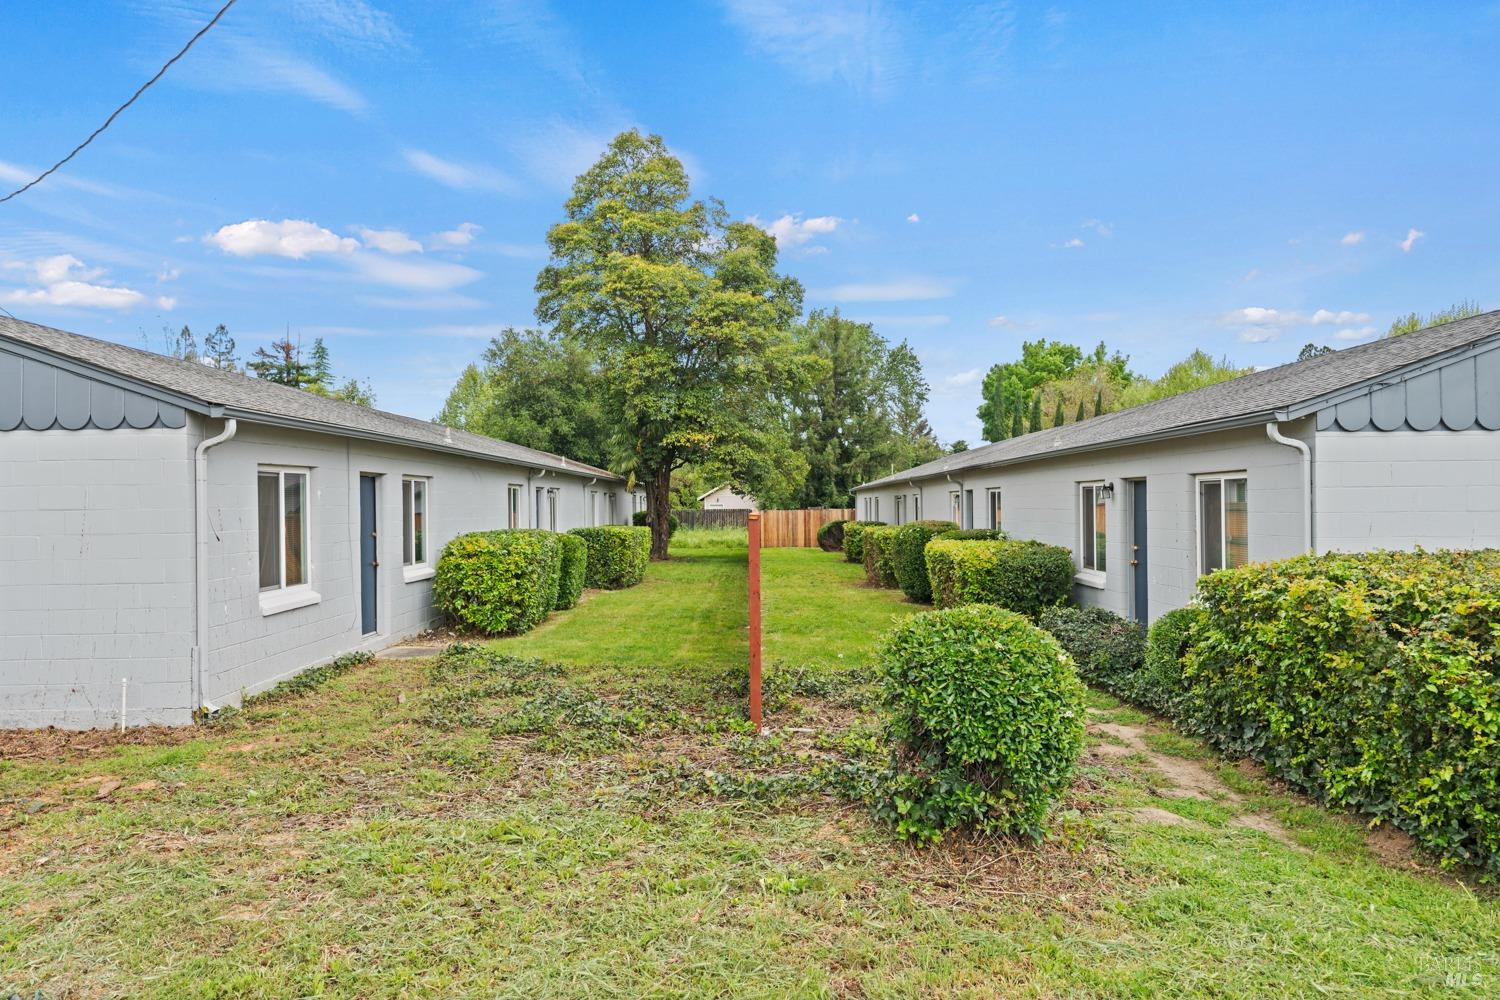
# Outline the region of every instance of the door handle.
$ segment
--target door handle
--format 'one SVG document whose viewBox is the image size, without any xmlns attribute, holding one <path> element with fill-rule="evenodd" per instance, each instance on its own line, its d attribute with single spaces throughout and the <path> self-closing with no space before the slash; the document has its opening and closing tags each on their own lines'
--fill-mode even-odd
<svg viewBox="0 0 1500 1000">
<path fill-rule="evenodd" d="M 1136 566 L 1139 564 L 1138 560 L 1134 559 L 1130 560 L 1130 566 Z"/>
<path fill-rule="evenodd" d="M 379 568 L 379 563 L 378 559 L 370 561 L 372 568 Z"/>
</svg>

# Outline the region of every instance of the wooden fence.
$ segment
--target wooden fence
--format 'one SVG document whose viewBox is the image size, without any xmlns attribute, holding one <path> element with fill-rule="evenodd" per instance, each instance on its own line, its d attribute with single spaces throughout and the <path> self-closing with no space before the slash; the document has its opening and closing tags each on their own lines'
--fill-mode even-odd
<svg viewBox="0 0 1500 1000">
<path fill-rule="evenodd" d="M 761 515 L 763 547 L 815 547 L 817 530 L 823 525 L 832 521 L 851 520 L 855 518 L 855 509 L 825 508 L 762 510 Z M 674 510 L 682 528 L 742 528 L 748 526 L 747 510 Z"/>
</svg>

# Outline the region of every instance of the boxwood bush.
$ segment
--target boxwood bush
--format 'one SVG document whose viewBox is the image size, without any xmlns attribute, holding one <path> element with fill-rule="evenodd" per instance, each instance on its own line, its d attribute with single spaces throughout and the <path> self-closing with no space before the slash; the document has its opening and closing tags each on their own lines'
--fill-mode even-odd
<svg viewBox="0 0 1500 1000">
<path fill-rule="evenodd" d="M 644 526 L 649 528 L 648 511 L 639 509 L 632 514 L 632 525 L 637 526 Z M 669 538 L 677 532 L 681 523 L 680 518 L 674 513 L 669 513 L 668 520 Z"/>
<path fill-rule="evenodd" d="M 863 563 L 863 544 L 862 540 L 864 532 L 871 527 L 884 526 L 886 522 L 880 521 L 852 521 L 845 524 L 843 543 L 846 561 L 856 563 Z"/>
<path fill-rule="evenodd" d="M 826 522 L 818 528 L 816 535 L 816 541 L 820 549 L 827 552 L 841 551 L 843 546 L 845 526 L 851 522 L 844 520 Z"/>
<path fill-rule="evenodd" d="M 554 532 L 532 529 L 518 529 L 470 533 L 454 538 L 441 550 L 433 582 L 433 602 L 455 621 L 467 627 L 490 634 L 516 634 L 534 627 L 556 606 L 560 581 L 562 545 Z"/>
<path fill-rule="evenodd" d="M 931 603 L 932 597 L 924 552 L 926 545 L 932 538 L 958 528 L 954 522 L 938 520 L 918 520 L 895 527 L 890 536 L 891 561 L 898 586 L 910 600 L 922 603 Z"/>
<path fill-rule="evenodd" d="M 1127 695 L 1131 700 L 1168 715 L 1176 714 L 1182 695 L 1183 682 L 1181 661 L 1190 645 L 1193 626 L 1203 615 L 1195 605 L 1169 611 L 1152 624 L 1148 634 L 1143 667 Z"/>
<path fill-rule="evenodd" d="M 959 826 L 986 832 L 1040 836 L 1048 810 L 1070 783 L 1084 737 L 1084 691 L 1070 659 L 1053 638 L 1015 612 L 977 605 L 917 614 L 901 622 L 883 638 L 878 650 L 889 735 L 897 742 L 890 770 L 876 783 L 875 812 L 905 836 L 928 842 Z"/>
<path fill-rule="evenodd" d="M 974 541 L 938 539 L 928 543 L 925 552 L 933 601 L 940 608 L 976 603 L 993 604 L 1034 617 L 1047 607 L 1062 603 L 1070 596 L 1073 576 L 1071 553 L 1068 549 L 1032 541 Z"/>
<path fill-rule="evenodd" d="M 555 609 L 562 610 L 574 607 L 578 602 L 586 581 L 588 548 L 586 542 L 575 534 L 559 534 L 558 539 L 561 546 L 560 557 L 559 584 Z"/>
<path fill-rule="evenodd" d="M 570 533 L 582 539 L 587 547 L 585 583 L 588 587 L 608 589 L 622 589 L 641 583 L 650 558 L 651 531 L 648 527 L 609 525 L 573 529 Z"/>
<path fill-rule="evenodd" d="M 1264 762 L 1269 771 L 1334 804 L 1351 807 L 1395 824 L 1446 861 L 1477 866 L 1489 880 L 1500 875 L 1500 564 L 1500 552 L 1388 552 L 1307 556 L 1213 573 L 1198 582 L 1202 618 L 1191 626 L 1190 645 L 1182 662 L 1183 696 L 1180 718 L 1217 746 Z"/>
<path fill-rule="evenodd" d="M 899 586 L 896 578 L 891 543 L 896 527 L 880 525 L 867 528 L 861 536 L 863 548 L 863 558 L 867 581 L 876 586 L 893 588 Z"/>
<path fill-rule="evenodd" d="M 1042 611 L 1037 623 L 1052 634 L 1073 659 L 1080 676 L 1086 681 L 1103 687 L 1132 699 L 1145 658 L 1145 636 L 1137 623 L 1102 608 L 1057 606 Z"/>
<path fill-rule="evenodd" d="M 935 537 L 953 540 L 981 540 L 985 541 L 1004 540 L 1008 538 L 1005 532 L 999 529 L 953 529 L 945 532 Z"/>
</svg>

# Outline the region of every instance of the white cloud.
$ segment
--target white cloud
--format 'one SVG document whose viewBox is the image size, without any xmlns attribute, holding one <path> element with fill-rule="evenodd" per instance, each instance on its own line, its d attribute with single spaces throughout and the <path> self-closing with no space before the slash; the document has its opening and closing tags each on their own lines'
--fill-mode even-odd
<svg viewBox="0 0 1500 1000">
<path fill-rule="evenodd" d="M 176 280 L 180 277 L 182 272 L 179 268 L 165 267 L 155 275 L 157 282 L 163 283 Z"/>
<path fill-rule="evenodd" d="M 272 255 L 301 260 L 318 253 L 346 253 L 359 247 L 357 240 L 338 236 L 329 230 L 309 221 L 287 219 L 277 222 L 261 219 L 227 225 L 205 237 L 205 241 L 232 255 L 245 257 L 261 255 Z"/>
<path fill-rule="evenodd" d="M 1371 339 L 1376 333 L 1378 329 L 1374 326 L 1367 325 L 1362 327 L 1343 329 L 1334 334 L 1334 339 L 1345 341 L 1361 341 Z"/>
<path fill-rule="evenodd" d="M 858 0 L 843 0 L 814 6 L 790 0 L 725 0 L 727 20 L 748 37 L 751 44 L 805 80 L 817 83 L 839 80 L 857 91 L 880 95 L 889 91 L 902 58 L 900 48 L 902 33 L 881 4 Z"/>
<path fill-rule="evenodd" d="M 1399 244 L 1404 252 L 1410 252 L 1418 240 L 1427 234 L 1414 228 L 1410 228 L 1406 237 Z"/>
<path fill-rule="evenodd" d="M 1088 219 L 1081 224 L 1081 228 L 1094 231 L 1102 237 L 1110 237 L 1113 233 L 1113 226 L 1098 219 Z"/>
<path fill-rule="evenodd" d="M 376 51 L 404 48 L 407 44 L 407 37 L 388 14 L 361 0 L 298 0 L 290 6 L 295 16 L 324 37 L 342 45 Z"/>
<path fill-rule="evenodd" d="M 452 230 L 444 231 L 432 234 L 428 239 L 429 248 L 438 249 L 455 249 L 470 246 L 475 240 L 478 233 L 482 231 L 482 227 L 472 222 L 464 222 Z"/>
<path fill-rule="evenodd" d="M 82 261 L 69 253 L 34 259 L 28 263 L 8 263 L 4 269 L 28 271 L 34 287 L 12 290 L 0 296 L 0 300 L 17 304 L 127 310 L 147 302 L 147 297 L 139 291 L 119 285 L 101 283 L 97 281 L 104 273 L 102 269 L 85 267 Z M 171 309 L 176 300 L 162 299 L 157 302 L 164 309 Z"/>
<path fill-rule="evenodd" d="M 247 88 L 271 92 L 293 93 L 329 107 L 356 115 L 364 115 L 369 109 L 369 102 L 360 92 L 316 65 L 291 54 L 249 43 L 237 45 L 239 57 L 236 61 L 240 71 L 234 74 L 234 80 Z"/>
<path fill-rule="evenodd" d="M 1084 242 L 1080 238 L 1074 237 L 1060 244 L 1053 244 L 1057 248 L 1076 248 L 1084 246 Z"/>
<path fill-rule="evenodd" d="M 357 230 L 366 247 L 392 254 L 402 254 L 423 251 L 422 244 L 399 230 L 377 230 L 362 228 Z"/>
<path fill-rule="evenodd" d="M 418 333 L 441 337 L 487 339 L 500 335 L 508 324 L 482 323 L 480 324 L 440 324 L 419 328 Z M 528 324 L 509 324 L 519 329 L 525 328 Z"/>
<path fill-rule="evenodd" d="M 1280 331 L 1269 327 L 1251 327 L 1243 330 L 1239 333 L 1239 341 L 1246 343 L 1261 343 L 1273 340 L 1280 336 Z"/>
<path fill-rule="evenodd" d="M 1353 246 L 1362 242 L 1365 237 L 1364 231 L 1350 231 L 1343 236 L 1340 241 L 1343 246 Z"/>
<path fill-rule="evenodd" d="M 915 224 L 921 222 L 920 216 L 914 212 L 905 217 L 907 222 Z"/>
<path fill-rule="evenodd" d="M 158 306 L 165 311 L 169 311 L 175 308 L 178 300 L 174 297 L 170 296 L 159 296 L 156 300 Z"/>
<path fill-rule="evenodd" d="M 1325 309 L 1318 309 L 1312 315 L 1309 321 L 1312 325 L 1349 324 L 1366 322 L 1372 318 L 1369 314 L 1345 310 L 1339 311 L 1332 311 Z"/>
<path fill-rule="evenodd" d="M 993 317 L 989 320 L 987 325 L 994 328 L 1001 328 L 1014 326 L 1016 322 L 1006 315 L 1001 314 Z"/>
<path fill-rule="evenodd" d="M 881 282 L 840 284 L 824 290 L 818 297 L 838 302 L 927 300 L 945 298 L 953 295 L 953 287 L 951 283 L 935 279 L 922 277 L 913 277 Z"/>
<path fill-rule="evenodd" d="M 768 224 L 763 222 L 756 216 L 747 217 L 748 222 L 764 229 L 774 237 L 781 248 L 788 249 L 800 247 L 823 235 L 834 233 L 843 220 L 833 216 L 822 216 L 803 219 L 800 214 L 786 214 Z"/>
<path fill-rule="evenodd" d="M 405 289 L 433 292 L 448 291 L 471 283 L 483 277 L 483 273 L 471 267 L 439 260 L 398 259 L 374 254 L 359 254 L 350 259 L 358 272 L 375 282 Z"/>
<path fill-rule="evenodd" d="M 950 375 L 944 378 L 943 383 L 950 388 L 958 388 L 974 384 L 981 380 L 983 373 L 978 367 Z"/>
<path fill-rule="evenodd" d="M 408 148 L 401 154 L 410 168 L 434 181 L 457 190 L 486 190 L 514 194 L 519 188 L 515 181 L 507 175 L 492 168 L 465 164 L 442 158 L 422 149 Z"/>
</svg>

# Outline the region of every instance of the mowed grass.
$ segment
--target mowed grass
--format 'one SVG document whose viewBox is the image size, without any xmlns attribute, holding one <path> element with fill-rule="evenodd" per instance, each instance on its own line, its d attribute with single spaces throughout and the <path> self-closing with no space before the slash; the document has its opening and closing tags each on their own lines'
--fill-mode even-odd
<svg viewBox="0 0 1500 1000">
<path fill-rule="evenodd" d="M 1215 769 L 1233 795 L 1169 797 L 1157 768 L 1098 733 L 1046 844 L 970 841 L 921 852 L 894 841 L 859 808 L 829 794 L 777 792 L 778 782 L 871 737 L 867 670 L 872 641 L 892 616 L 920 609 L 864 584 L 858 569 L 818 551 L 766 553 L 767 659 L 833 679 L 827 690 L 779 699 L 766 737 L 746 733 L 737 697 L 706 681 L 743 662 L 743 563 L 712 547 L 650 568 L 646 585 L 597 596 L 502 650 L 580 658 L 546 677 L 513 667 L 529 689 L 478 688 L 468 701 L 425 661 L 378 661 L 300 697 L 268 702 L 199 732 L 75 737 L 41 734 L 0 743 L 0 995 L 191 997 L 1264 997 L 1487 997 L 1500 993 L 1500 905 L 1487 893 L 1371 852 L 1358 824 L 1279 790 L 1157 726 L 1145 741 L 1152 751 Z M 1140 712 L 1096 694 L 1092 720 L 1150 726 Z M 1284 839 L 1234 824 L 1251 816 L 1274 817 Z M 731 637 L 699 627 L 706 618 L 736 630 Z"/>
</svg>

